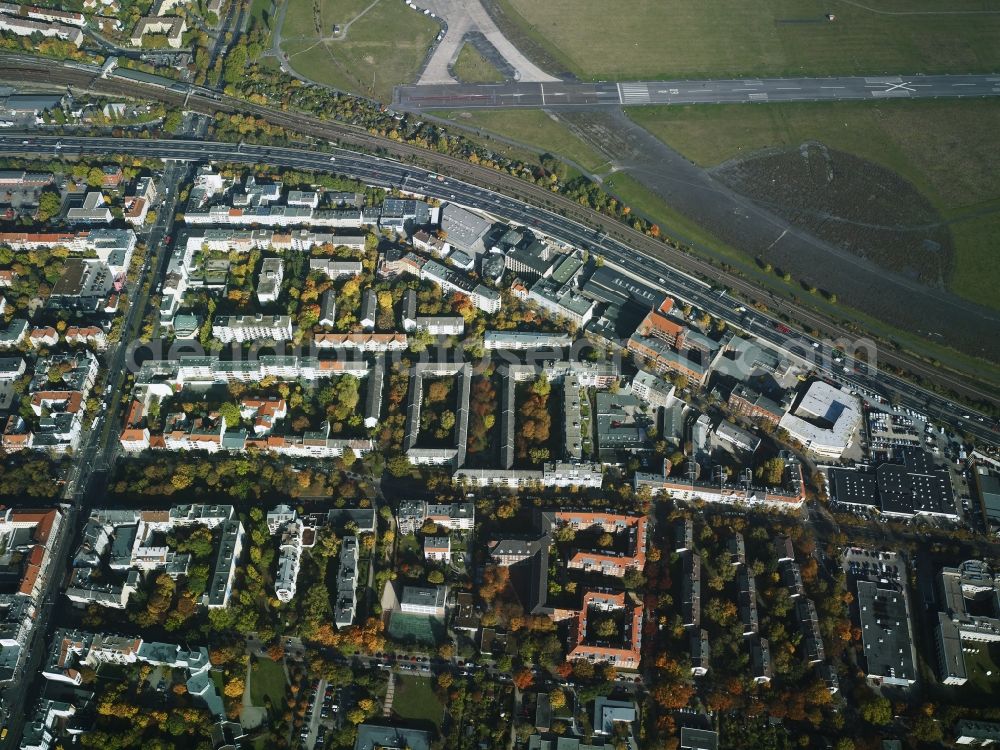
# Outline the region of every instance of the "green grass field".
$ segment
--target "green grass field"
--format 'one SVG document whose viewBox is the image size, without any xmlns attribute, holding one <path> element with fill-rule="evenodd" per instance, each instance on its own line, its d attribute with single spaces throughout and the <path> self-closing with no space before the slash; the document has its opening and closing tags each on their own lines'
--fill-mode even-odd
<svg viewBox="0 0 1000 750">
<path fill-rule="evenodd" d="M 290 0 L 286 14 L 282 34 L 284 39 L 292 41 L 297 37 L 314 40 L 321 36 L 332 36 L 334 24 L 344 25 L 356 17 L 370 4 L 371 0 Z"/>
<path fill-rule="evenodd" d="M 273 16 L 273 0 L 253 0 L 251 7 L 251 25 L 260 24 L 270 28 L 272 24 Z"/>
<path fill-rule="evenodd" d="M 603 181 L 605 188 L 638 213 L 664 227 L 669 227 L 671 233 L 686 243 L 701 247 L 739 267 L 743 266 L 750 279 L 758 275 L 762 284 L 779 284 L 773 274 L 765 274 L 755 266 L 746 264 L 746 256 L 723 242 L 709 232 L 665 204 L 661 198 L 629 175 L 622 172 L 616 172 Z M 877 335 L 891 338 L 912 351 L 924 352 L 927 357 L 935 357 L 951 366 L 977 372 L 985 380 L 1000 380 L 1000 368 L 964 355 L 913 333 L 892 328 L 881 321 L 854 310 L 852 315 L 868 330 Z M 837 307 L 822 300 L 812 300 L 820 308 L 836 315 Z"/>
<path fill-rule="evenodd" d="M 288 0 L 289 6 L 281 33 L 283 49 L 292 67 L 303 76 L 323 84 L 389 101 L 395 85 L 413 81 L 439 28 L 436 22 L 395 0 L 379 0 L 370 8 L 371 2 L 363 0 Z M 338 38 L 333 35 L 334 25 L 340 25 L 343 33 Z"/>
<path fill-rule="evenodd" d="M 504 77 L 497 68 L 488 61 L 470 44 L 466 42 L 463 46 L 453 67 L 454 74 L 462 81 L 468 83 L 489 83 L 502 82 Z"/>
<path fill-rule="evenodd" d="M 1000 63 L 1000 6 L 990 0 L 883 0 L 879 2 L 819 4 L 802 0 L 766 0 L 752 4 L 735 0 L 700 3 L 687 0 L 639 0 L 611 5 L 601 0 L 492 0 L 504 12 L 504 29 L 522 48 L 541 47 L 555 66 L 584 78 L 604 79 L 708 77 L 738 75 L 822 75 L 896 72 L 992 72 Z M 826 21 L 828 11 L 837 14 L 836 22 Z"/>
<path fill-rule="evenodd" d="M 397 676 L 392 711 L 402 719 L 429 721 L 439 727 L 443 714 L 443 706 L 434 692 L 429 679 L 407 676 Z"/>
<path fill-rule="evenodd" d="M 628 116 L 692 160 L 708 167 L 769 147 L 793 147 L 811 139 L 867 159 L 894 171 L 910 182 L 932 202 L 950 224 L 956 251 L 955 270 L 948 286 L 957 293 L 985 305 L 1000 307 L 1000 265 L 997 261 L 995 237 L 1000 230 L 1000 166 L 997 134 L 1000 130 L 1000 103 L 992 100 L 823 103 L 630 108 Z"/>
<path fill-rule="evenodd" d="M 508 110 L 480 110 L 466 111 L 446 110 L 435 112 L 437 116 L 452 120 L 461 125 L 486 131 L 571 159 L 588 171 L 595 172 L 606 166 L 608 159 L 580 139 L 561 122 L 543 111 L 531 109 Z"/>
<path fill-rule="evenodd" d="M 270 697 L 271 705 L 279 709 L 283 706 L 287 687 L 287 682 L 283 664 L 266 658 L 256 660 L 250 671 L 249 678 L 250 697 L 254 706 L 265 706 L 265 697 Z"/>
</svg>

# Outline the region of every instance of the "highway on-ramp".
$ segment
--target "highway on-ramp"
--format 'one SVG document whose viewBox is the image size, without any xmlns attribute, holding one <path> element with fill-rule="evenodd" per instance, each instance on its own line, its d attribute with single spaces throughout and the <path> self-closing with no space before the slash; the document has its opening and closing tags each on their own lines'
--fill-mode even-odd
<svg viewBox="0 0 1000 750">
<path fill-rule="evenodd" d="M 791 330 L 775 319 L 757 311 L 747 311 L 729 295 L 654 258 L 568 218 L 495 191 L 394 160 L 338 148 L 327 151 L 192 140 L 144 140 L 95 137 L 29 137 L 0 135 L 0 153 L 25 154 L 36 156 L 131 153 L 137 156 L 190 161 L 245 162 L 335 173 L 359 179 L 366 183 L 461 204 L 537 230 L 571 246 L 590 248 L 625 279 L 632 278 L 686 301 L 737 329 L 746 330 L 769 345 L 805 361 L 821 373 L 863 394 L 876 394 L 922 412 L 960 431 L 991 443 L 1000 443 L 1000 434 L 993 419 L 886 372 L 846 359 L 838 363 L 833 355 L 833 343 Z"/>
<path fill-rule="evenodd" d="M 396 86 L 393 105 L 404 110 L 488 108 L 591 107 L 607 105 L 697 104 L 880 100 L 885 99 L 928 98 L 987 97 L 1000 95 L 1000 74 L 977 75 L 856 76 L 821 78 L 780 78 L 607 82 L 566 82 L 544 83 L 512 82 L 496 84 L 445 84 Z"/>
</svg>

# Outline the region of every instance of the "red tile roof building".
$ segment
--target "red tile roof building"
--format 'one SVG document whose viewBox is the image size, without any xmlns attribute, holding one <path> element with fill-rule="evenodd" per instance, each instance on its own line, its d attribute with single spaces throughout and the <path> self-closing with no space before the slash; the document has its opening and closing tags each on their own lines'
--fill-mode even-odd
<svg viewBox="0 0 1000 750">
<path fill-rule="evenodd" d="M 0 509 L 0 536 L 6 549 L 18 549 L 23 547 L 24 557 L 24 564 L 21 581 L 17 590 L 18 594 L 34 598 L 40 593 L 45 571 L 49 563 L 50 541 L 54 540 L 54 532 L 58 532 L 61 516 L 58 510 L 26 510 Z M 18 534 L 26 530 L 30 532 L 29 538 L 25 539 Z"/>
<path fill-rule="evenodd" d="M 658 338 L 679 349 L 683 348 L 683 341 L 686 328 L 683 324 L 665 316 L 658 311 L 654 310 L 649 312 L 639 325 L 637 331 L 643 336 Z"/>
<path fill-rule="evenodd" d="M 582 659 L 592 662 L 607 662 L 618 668 L 638 670 L 641 658 L 643 606 L 633 601 L 623 592 L 613 593 L 589 591 L 584 594 L 582 607 L 577 616 L 571 632 L 572 647 L 567 657 L 567 661 Z M 621 637 L 621 642 L 616 646 L 612 640 L 605 640 L 590 631 L 595 617 L 604 612 L 610 613 L 619 611 L 624 613 L 624 623 L 623 632 L 609 638 Z"/>
<path fill-rule="evenodd" d="M 613 534 L 628 533 L 627 551 L 622 552 L 600 549 L 586 550 L 574 549 L 566 565 L 571 568 L 603 573 L 610 576 L 621 577 L 630 568 L 641 571 L 645 568 L 648 518 L 605 513 L 565 511 L 551 513 L 551 521 L 558 525 L 567 524 L 577 531 L 597 526 L 606 532 Z"/>
</svg>

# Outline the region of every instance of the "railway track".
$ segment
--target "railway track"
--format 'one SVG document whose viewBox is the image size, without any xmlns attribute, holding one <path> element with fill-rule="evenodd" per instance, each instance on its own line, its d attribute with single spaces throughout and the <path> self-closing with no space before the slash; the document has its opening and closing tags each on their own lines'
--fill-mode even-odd
<svg viewBox="0 0 1000 750">
<path fill-rule="evenodd" d="M 10 80 L 32 80 L 87 89 L 97 93 L 150 98 L 212 116 L 216 114 L 249 114 L 295 132 L 376 154 L 390 156 L 486 187 L 558 213 L 583 225 L 605 232 L 608 237 L 687 273 L 707 279 L 739 293 L 751 304 L 760 304 L 832 340 L 857 337 L 856 333 L 812 310 L 773 296 L 752 282 L 666 243 L 649 237 L 568 198 L 499 171 L 471 164 L 462 158 L 441 154 L 372 134 L 357 126 L 327 121 L 312 116 L 251 103 L 221 94 L 182 93 L 174 89 L 112 77 L 104 79 L 87 70 L 71 68 L 45 61 L 25 62 L 22 58 L 10 63 L 4 77 Z M 960 376 L 911 354 L 882 346 L 878 354 L 883 363 L 916 376 L 923 381 L 946 387 L 958 394 L 989 403 L 999 403 L 997 384 L 977 381 L 979 377 L 975 372 Z"/>
</svg>

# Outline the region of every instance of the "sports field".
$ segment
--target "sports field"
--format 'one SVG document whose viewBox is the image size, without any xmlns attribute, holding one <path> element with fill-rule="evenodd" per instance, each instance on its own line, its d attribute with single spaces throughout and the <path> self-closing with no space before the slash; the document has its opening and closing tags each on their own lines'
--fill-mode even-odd
<svg viewBox="0 0 1000 750">
<path fill-rule="evenodd" d="M 1000 226 L 1000 102 L 991 100 L 949 101 L 896 101 L 876 103 L 820 103 L 631 108 L 628 115 L 676 150 L 706 168 L 768 148 L 795 148 L 807 141 L 818 141 L 829 147 L 864 158 L 889 169 L 907 180 L 938 210 L 951 231 L 955 260 L 948 286 L 957 293 L 982 304 L 1000 309 L 1000 265 L 997 261 L 996 239 Z"/>
<path fill-rule="evenodd" d="M 396 684 L 393 705 L 393 713 L 400 718 L 415 721 L 426 721 L 440 727 L 443 711 L 443 706 L 433 690 L 430 679 L 426 678 L 399 675 L 396 679 Z"/>
<path fill-rule="evenodd" d="M 607 163 L 607 158 L 579 138 L 557 117 L 540 110 L 531 109 L 515 110 L 499 110 L 443 110 L 432 113 L 440 117 L 446 118 L 464 126 L 488 131 L 523 144 L 548 151 L 554 155 L 560 155 L 572 160 L 589 172 L 600 171 Z"/>
<path fill-rule="evenodd" d="M 288 0 L 289 4 L 281 32 L 281 46 L 294 70 L 312 81 L 389 101 L 394 85 L 414 81 L 439 27 L 435 21 L 395 0 Z M 334 34 L 334 26 L 340 26 L 339 34 Z"/>
<path fill-rule="evenodd" d="M 453 67 L 454 73 L 460 81 L 468 83 L 489 83 L 502 82 L 504 77 L 497 68 L 484 58 L 472 45 L 466 42 L 463 46 Z"/>
<path fill-rule="evenodd" d="M 707 3 L 684 0 L 632 0 L 610 4 L 602 0 L 488 0 L 499 9 L 498 23 L 511 41 L 552 73 L 568 72 L 587 79 L 680 78 L 749 75 L 819 75 L 912 72 L 991 72 L 1000 67 L 1000 3 L 995 0 L 867 0 L 821 4 L 807 0 L 764 0 L 752 4 L 741 0 L 717 0 Z M 835 21 L 827 20 L 826 13 L 835 13 Z"/>
</svg>

